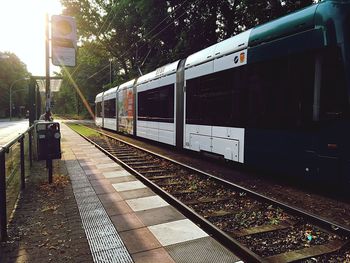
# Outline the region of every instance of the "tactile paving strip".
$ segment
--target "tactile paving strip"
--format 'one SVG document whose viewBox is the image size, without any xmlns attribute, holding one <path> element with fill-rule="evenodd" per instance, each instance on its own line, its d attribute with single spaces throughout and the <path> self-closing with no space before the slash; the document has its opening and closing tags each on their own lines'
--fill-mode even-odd
<svg viewBox="0 0 350 263">
<path fill-rule="evenodd" d="M 72 178 L 72 186 L 75 197 L 81 217 L 83 227 L 85 231 L 88 241 L 94 262 L 99 263 L 109 262 L 114 263 L 132 263 L 133 261 L 123 242 L 120 237 L 103 206 L 92 187 L 89 181 L 80 174 L 77 174 L 77 167 L 70 164 L 67 168 Z"/>
</svg>

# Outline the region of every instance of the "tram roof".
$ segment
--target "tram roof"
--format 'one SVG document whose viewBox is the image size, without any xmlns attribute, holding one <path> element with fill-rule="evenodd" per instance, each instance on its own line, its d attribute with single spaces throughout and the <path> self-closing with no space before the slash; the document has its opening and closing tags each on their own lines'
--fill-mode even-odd
<svg viewBox="0 0 350 263">
<path fill-rule="evenodd" d="M 125 89 L 133 87 L 135 80 L 136 79 L 133 79 L 120 85 L 118 89 L 119 90 Z"/>
<path fill-rule="evenodd" d="M 96 102 L 102 101 L 103 92 L 102 92 L 98 94 L 97 94 L 95 99 L 95 103 Z"/>
<path fill-rule="evenodd" d="M 176 73 L 177 67 L 180 60 L 174 62 L 163 66 L 158 68 L 155 70 L 138 78 L 137 82 L 137 86 L 138 85 L 148 82 L 152 80 L 166 76 L 172 74 Z"/>
<path fill-rule="evenodd" d="M 186 59 L 185 68 L 189 68 L 193 66 L 198 65 L 225 55 L 229 54 L 273 40 L 282 37 L 311 29 L 315 27 L 315 15 L 317 7 L 323 2 L 321 2 L 302 9 L 290 14 L 250 29 L 223 41 L 208 47 L 191 55 Z"/>
<path fill-rule="evenodd" d="M 191 55 L 186 59 L 185 68 L 188 68 L 196 65 L 201 64 L 219 57 L 239 51 L 248 47 L 248 42 L 251 29 L 250 29 L 223 41 L 197 52 Z"/>
<path fill-rule="evenodd" d="M 115 87 L 114 87 L 106 91 L 105 92 L 103 95 L 104 96 L 114 93 L 116 93 L 116 92 L 118 88 L 118 86 L 117 86 Z"/>
</svg>

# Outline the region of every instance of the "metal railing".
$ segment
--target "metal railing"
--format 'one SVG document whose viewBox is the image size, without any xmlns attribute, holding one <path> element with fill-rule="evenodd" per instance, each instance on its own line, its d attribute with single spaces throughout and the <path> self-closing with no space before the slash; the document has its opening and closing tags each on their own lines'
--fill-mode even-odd
<svg viewBox="0 0 350 263">
<path fill-rule="evenodd" d="M 7 239 L 7 229 L 8 221 L 15 206 L 20 193 L 25 187 L 25 179 L 29 174 L 28 172 L 33 162 L 32 152 L 33 148 L 32 146 L 33 138 L 33 125 L 24 132 L 5 145 L 0 147 L 0 241 L 3 241 Z"/>
</svg>

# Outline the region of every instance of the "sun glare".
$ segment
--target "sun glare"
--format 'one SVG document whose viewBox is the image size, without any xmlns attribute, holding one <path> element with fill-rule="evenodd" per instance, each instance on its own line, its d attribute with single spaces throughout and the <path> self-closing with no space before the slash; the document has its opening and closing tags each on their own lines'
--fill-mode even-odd
<svg viewBox="0 0 350 263">
<path fill-rule="evenodd" d="M 0 8 L 1 12 L 0 19 L 0 32 L 1 36 L 0 47 L 0 52 L 9 51 L 15 53 L 27 66 L 28 71 L 35 75 L 45 75 L 45 14 L 48 13 L 49 15 L 60 14 L 62 9 L 59 0 L 0 0 Z"/>
</svg>

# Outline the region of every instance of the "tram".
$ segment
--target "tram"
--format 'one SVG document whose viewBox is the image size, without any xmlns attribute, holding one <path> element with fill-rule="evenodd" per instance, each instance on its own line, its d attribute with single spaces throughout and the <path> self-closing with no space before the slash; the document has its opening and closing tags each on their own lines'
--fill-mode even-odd
<svg viewBox="0 0 350 263">
<path fill-rule="evenodd" d="M 166 65 L 96 96 L 96 124 L 104 128 L 163 143 L 182 149 L 219 155 L 228 160 L 279 174 L 307 180 L 346 183 L 350 183 L 350 125 L 349 114 L 350 90 L 350 1 L 326 0 L 296 12 L 251 29 L 195 53 L 186 58 Z"/>
</svg>

